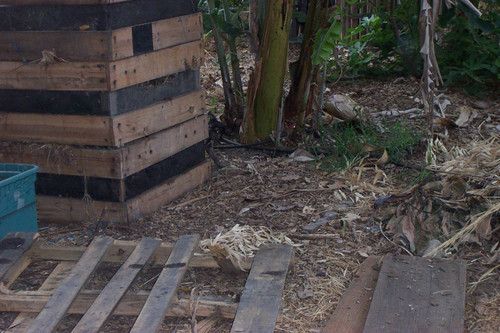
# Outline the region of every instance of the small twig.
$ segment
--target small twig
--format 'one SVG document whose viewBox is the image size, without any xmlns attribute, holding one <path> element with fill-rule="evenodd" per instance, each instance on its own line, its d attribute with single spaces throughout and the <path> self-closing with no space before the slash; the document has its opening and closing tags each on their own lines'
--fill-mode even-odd
<svg viewBox="0 0 500 333">
<path fill-rule="evenodd" d="M 88 247 L 92 241 L 97 233 L 101 224 L 101 221 L 103 217 L 105 212 L 105 208 L 103 208 L 99 217 L 96 222 L 96 226 L 95 227 L 87 244 Z"/>
<path fill-rule="evenodd" d="M 411 256 L 413 256 L 413 254 L 408 250 L 404 247 L 400 245 L 397 244 L 388 238 L 383 231 L 381 222 L 380 224 L 379 222 L 379 228 L 381 233 L 387 241 L 388 241 L 395 246 L 400 247 L 402 249 Z"/>
<path fill-rule="evenodd" d="M 191 326 L 191 331 L 192 333 L 196 333 L 197 332 L 196 328 L 197 324 L 196 318 L 196 314 L 199 302 L 199 297 L 197 297 L 196 292 L 196 287 L 191 290 L 190 299 L 190 304 L 191 318 L 190 322 Z"/>
<path fill-rule="evenodd" d="M 272 226 L 271 228 L 272 224 L 271 221 L 266 217 L 261 207 L 260 211 L 261 215 L 266 223 L 268 227 L 268 228 L 272 230 Z"/>
<path fill-rule="evenodd" d="M 191 204 L 204 199 L 211 197 L 211 195 L 206 195 L 204 196 L 192 199 L 187 201 L 168 208 L 170 210 L 175 210 L 175 209 L 183 207 Z"/>
<path fill-rule="evenodd" d="M 75 228 L 63 230 L 61 230 L 47 234 L 44 235 L 44 237 L 48 237 L 57 235 L 62 234 L 70 233 L 79 231 L 83 231 L 89 228 L 82 227 L 78 227 L 80 228 Z"/>
<path fill-rule="evenodd" d="M 305 234 L 297 233 L 293 233 L 288 235 L 292 238 L 301 239 L 315 240 L 328 239 L 336 239 L 340 238 L 340 235 L 338 234 Z"/>
</svg>

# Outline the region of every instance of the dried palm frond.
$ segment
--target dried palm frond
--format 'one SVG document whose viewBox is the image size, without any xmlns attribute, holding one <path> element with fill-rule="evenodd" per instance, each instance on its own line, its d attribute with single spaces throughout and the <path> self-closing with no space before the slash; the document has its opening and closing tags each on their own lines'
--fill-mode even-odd
<svg viewBox="0 0 500 333">
<path fill-rule="evenodd" d="M 204 251 L 220 255 L 221 253 L 232 262 L 234 266 L 244 271 L 248 268 L 248 259 L 254 257 L 256 252 L 260 246 L 270 244 L 287 244 L 298 248 L 303 244 L 295 243 L 284 233 L 275 233 L 266 227 L 261 227 L 241 226 L 237 224 L 228 231 L 219 233 L 215 238 L 202 240 L 199 247 Z"/>
</svg>

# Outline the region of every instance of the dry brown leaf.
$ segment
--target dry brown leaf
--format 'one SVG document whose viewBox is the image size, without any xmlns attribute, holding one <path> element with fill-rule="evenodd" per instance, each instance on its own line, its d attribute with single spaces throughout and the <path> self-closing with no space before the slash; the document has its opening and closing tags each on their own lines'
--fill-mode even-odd
<svg viewBox="0 0 500 333">
<path fill-rule="evenodd" d="M 413 219 L 412 214 L 408 214 L 403 217 L 402 222 L 402 231 L 405 236 L 408 240 L 410 244 L 410 247 L 411 251 L 415 251 L 415 228 Z"/>
<path fill-rule="evenodd" d="M 469 125 L 478 115 L 477 111 L 470 108 L 471 107 L 465 106 L 461 106 L 460 108 L 459 106 L 460 113 L 459 117 L 455 122 L 455 124 L 459 127 L 465 127 Z"/>
</svg>

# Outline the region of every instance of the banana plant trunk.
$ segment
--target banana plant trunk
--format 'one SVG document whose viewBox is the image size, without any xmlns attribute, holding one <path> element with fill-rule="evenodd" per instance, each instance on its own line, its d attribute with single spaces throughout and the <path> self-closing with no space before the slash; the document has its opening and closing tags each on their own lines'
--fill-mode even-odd
<svg viewBox="0 0 500 333">
<path fill-rule="evenodd" d="M 306 114 L 311 113 L 312 108 L 313 96 L 310 95 L 311 91 L 311 83 L 318 71 L 318 68 L 313 68 L 312 59 L 314 40 L 319 29 L 323 27 L 327 19 L 329 0 L 310 0 L 307 12 L 306 24 L 299 59 L 297 63 L 291 64 L 291 76 L 292 82 L 289 94 L 285 101 L 285 119 L 295 123 L 302 124 Z"/>
<path fill-rule="evenodd" d="M 255 69 L 250 78 L 248 89 L 248 106 L 241 129 L 241 141 L 249 143 L 267 138 L 278 129 L 279 110 L 282 102 L 284 78 L 286 73 L 287 57 L 293 5 L 293 0 L 266 0 L 266 17 L 263 34 Z"/>
</svg>

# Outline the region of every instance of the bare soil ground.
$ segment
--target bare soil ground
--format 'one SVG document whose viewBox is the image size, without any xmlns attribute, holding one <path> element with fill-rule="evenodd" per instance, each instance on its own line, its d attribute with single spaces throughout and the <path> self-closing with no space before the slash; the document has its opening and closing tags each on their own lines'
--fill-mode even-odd
<svg viewBox="0 0 500 333">
<path fill-rule="evenodd" d="M 419 171 L 388 164 L 380 168 L 353 166 L 345 172 L 326 171 L 318 168 L 315 162 L 297 162 L 284 154 L 238 149 L 234 150 L 216 150 L 216 154 L 225 167 L 220 169 L 214 166 L 212 177 L 208 182 L 132 225 L 121 228 L 100 228 L 96 234 L 105 234 L 117 239 L 137 240 L 144 236 L 156 237 L 171 241 L 184 234 L 198 233 L 205 239 L 230 229 L 235 225 L 266 226 L 277 232 L 286 232 L 295 243 L 302 244 L 296 249 L 294 270 L 289 273 L 285 287 L 282 315 L 275 332 L 320 332 L 351 281 L 358 266 L 369 255 L 383 255 L 389 253 L 406 253 L 398 243 L 389 242 L 381 232 L 381 225 L 395 210 L 373 208 L 377 198 L 406 190 L 418 179 Z M 391 110 L 405 110 L 420 106 L 417 80 L 409 78 L 393 78 L 385 81 L 364 80 L 342 82 L 329 86 L 330 94 L 349 94 L 353 99 L 372 113 Z M 500 278 L 497 270 L 490 274 L 471 292 L 467 294 L 465 327 L 468 332 L 500 332 Z M 468 260 L 468 283 L 476 282 L 486 272 L 500 263 L 498 228 L 488 240 L 477 238 L 458 247 L 448 257 Z M 233 297 L 241 293 L 246 275 L 230 276 L 218 270 L 191 269 L 183 285 L 187 292 L 195 284 L 200 294 L 216 294 Z M 467 128 L 450 128 L 447 133 L 451 143 L 464 146 L 471 140 L 499 136 L 499 102 L 487 101 L 487 107 L 475 109 L 479 115 Z M 96 232 L 90 224 L 88 229 L 72 231 L 82 225 L 68 226 L 45 225 L 40 228 L 41 237 L 48 243 L 66 245 L 85 245 Z M 203 87 L 207 90 L 207 109 L 220 110 L 223 102 L 222 89 L 218 84 L 219 76 L 213 50 L 208 44 L 202 78 Z M 338 214 L 315 233 L 330 238 L 312 240 L 300 238 L 301 228 L 331 211 Z M 450 101 L 446 114 L 452 119 L 458 119 L 460 106 L 470 104 L 471 98 L 459 92 L 446 89 L 442 91 Z M 162 332 L 191 332 L 189 319 L 166 320 Z M 408 156 L 406 163 L 423 165 L 425 145 L 415 149 L 413 156 Z M 242 50 L 242 64 L 245 81 L 253 66 L 252 55 Z M 120 317 L 116 323 L 107 327 L 107 332 L 118 332 L 129 326 L 130 320 Z M 413 118 L 408 114 L 404 119 L 416 128 L 424 128 L 425 124 L 421 116 Z M 229 332 L 230 321 L 221 321 L 209 332 Z M 41 267 L 38 273 L 24 279 L 26 283 L 38 285 L 33 276 L 42 277 L 47 268 Z M 104 282 L 113 269 L 98 271 Z M 492 226 L 498 226 L 498 215 L 492 220 Z M 74 321 L 70 317 L 68 327 Z"/>
</svg>

